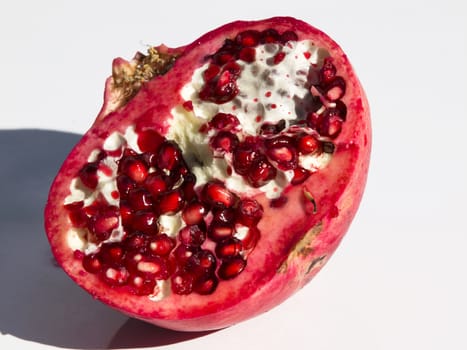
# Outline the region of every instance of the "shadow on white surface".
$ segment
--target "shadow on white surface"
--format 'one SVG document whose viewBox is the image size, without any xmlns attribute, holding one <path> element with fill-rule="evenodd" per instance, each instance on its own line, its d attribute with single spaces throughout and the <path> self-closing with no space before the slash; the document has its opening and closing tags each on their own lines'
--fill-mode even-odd
<svg viewBox="0 0 467 350">
<path fill-rule="evenodd" d="M 109 348 L 127 348 L 168 345 L 202 336 L 208 333 L 185 333 L 166 330 L 136 320 L 132 320 L 94 300 L 70 280 L 61 269 L 55 266 L 43 227 L 43 210 L 50 185 L 63 160 L 73 146 L 79 139 L 79 135 L 60 132 L 40 130 L 0 130 L 0 282 L 0 336 L 9 334 L 21 340 L 65 348 L 82 349 Z"/>
</svg>

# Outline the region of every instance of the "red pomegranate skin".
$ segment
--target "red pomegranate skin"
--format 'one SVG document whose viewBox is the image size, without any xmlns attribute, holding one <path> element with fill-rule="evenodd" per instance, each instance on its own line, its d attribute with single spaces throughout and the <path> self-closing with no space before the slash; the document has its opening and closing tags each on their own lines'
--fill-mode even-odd
<svg viewBox="0 0 467 350">
<path fill-rule="evenodd" d="M 169 72 L 145 83 L 137 94 L 125 104 L 119 105 L 120 96 L 113 91 L 111 79 L 107 80 L 104 105 L 96 121 L 67 157 L 52 185 L 45 211 L 45 226 L 52 250 L 57 261 L 71 278 L 95 298 L 128 315 L 166 328 L 183 331 L 197 331 L 224 328 L 265 312 L 284 301 L 313 278 L 336 250 L 356 213 L 363 194 L 369 165 L 371 142 L 371 133 L 369 107 L 365 94 L 346 55 L 334 41 L 321 31 L 299 20 L 287 17 L 276 17 L 258 21 L 239 21 L 225 25 L 206 34 L 187 46 L 175 49 L 165 49 L 179 55 Z M 347 106 L 347 120 L 339 136 L 334 141 L 335 149 L 331 162 L 300 185 L 288 187 L 283 194 L 288 198 L 286 204 L 277 208 L 271 207 L 270 202 L 262 193 L 254 198 L 264 207 L 264 213 L 258 227 L 262 234 L 253 252 L 249 255 L 247 267 L 240 275 L 230 280 L 221 282 L 213 294 L 205 296 L 194 293 L 187 295 L 171 294 L 160 301 L 151 301 L 148 297 L 124 294 L 117 288 L 110 288 L 96 276 L 85 271 L 80 260 L 74 257 L 74 252 L 69 248 L 65 233 L 71 226 L 63 203 L 69 192 L 69 184 L 82 167 L 90 150 L 101 148 L 104 140 L 114 131 L 124 132 L 130 124 L 135 124 L 137 129 L 149 126 L 164 135 L 168 130 L 172 107 L 184 102 L 178 93 L 160 93 L 164 91 L 179 91 L 191 78 L 193 71 L 204 64 L 205 54 L 217 51 L 226 38 L 233 37 L 239 32 L 249 29 L 263 30 L 267 28 L 273 28 L 280 32 L 290 30 L 298 34 L 298 40 L 312 39 L 316 45 L 327 48 L 347 85 L 346 93 L 342 100 Z"/>
</svg>

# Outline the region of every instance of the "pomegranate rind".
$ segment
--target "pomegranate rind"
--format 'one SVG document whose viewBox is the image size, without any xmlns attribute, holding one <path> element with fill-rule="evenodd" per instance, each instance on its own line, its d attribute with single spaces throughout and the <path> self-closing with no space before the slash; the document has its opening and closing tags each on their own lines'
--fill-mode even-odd
<svg viewBox="0 0 467 350">
<path fill-rule="evenodd" d="M 371 132 L 369 106 L 363 89 L 347 57 L 339 46 L 326 34 L 304 22 L 288 17 L 277 17 L 259 21 L 240 21 L 231 23 L 209 32 L 189 45 L 177 50 L 178 57 L 168 74 L 159 76 L 144 84 L 138 94 L 126 104 L 117 106 L 110 81 L 107 82 L 104 106 L 92 128 L 85 134 L 66 159 L 52 185 L 45 211 L 45 226 L 52 250 L 57 261 L 71 278 L 95 298 L 129 315 L 166 328 L 184 331 L 197 331 L 224 328 L 260 314 L 279 304 L 310 281 L 328 260 L 340 243 L 358 209 L 366 182 L 369 164 L 371 145 Z M 63 203 L 69 192 L 69 184 L 83 165 L 90 150 L 99 148 L 112 131 L 124 132 L 130 124 L 135 124 L 138 129 L 148 126 L 166 135 L 170 122 L 172 108 L 183 104 L 180 94 L 164 94 L 163 99 L 157 97 L 158 91 L 179 91 L 189 81 L 194 70 L 204 64 L 205 54 L 215 52 L 227 37 L 234 37 L 238 32 L 248 29 L 262 30 L 267 28 L 274 28 L 280 32 L 291 30 L 297 33 L 299 40 L 312 39 L 316 45 L 327 49 L 333 58 L 339 73 L 347 82 L 347 92 L 342 101 L 347 105 L 347 121 L 341 133 L 334 141 L 336 146 L 331 163 L 299 185 L 288 187 L 285 193 L 289 201 L 282 208 L 270 208 L 269 199 L 260 194 L 255 198 L 264 208 L 263 217 L 258 226 L 262 234 L 257 246 L 249 256 L 245 270 L 236 278 L 220 283 L 215 292 L 209 296 L 196 294 L 184 295 L 171 294 L 160 301 L 153 301 L 144 296 L 123 295 L 117 288 L 111 288 L 94 275 L 85 271 L 80 260 L 74 258 L 66 238 L 66 233 L 71 227 Z"/>
</svg>

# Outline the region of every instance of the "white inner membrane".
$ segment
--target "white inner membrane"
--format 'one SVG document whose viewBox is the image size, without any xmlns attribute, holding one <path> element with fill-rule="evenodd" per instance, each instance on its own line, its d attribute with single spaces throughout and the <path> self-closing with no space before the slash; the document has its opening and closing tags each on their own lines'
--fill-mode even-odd
<svg viewBox="0 0 467 350">
<path fill-rule="evenodd" d="M 259 188 L 253 188 L 239 175 L 234 172 L 228 176 L 227 169 L 232 156 L 215 157 L 208 143 L 210 136 L 199 132 L 200 127 L 208 122 L 219 112 L 234 114 L 239 119 L 241 127 L 240 142 L 245 135 L 256 135 L 259 127 L 265 122 L 276 123 L 284 118 L 287 123 L 300 117 L 300 101 L 304 101 L 310 93 L 309 80 L 313 78 L 328 53 L 314 45 L 311 41 L 290 42 L 285 46 L 273 44 L 261 45 L 256 48 L 256 60 L 252 63 L 236 61 L 243 68 L 237 84 L 240 93 L 232 101 L 222 104 L 212 103 L 200 100 L 198 95 L 204 84 L 202 74 L 209 64 L 205 64 L 194 72 L 192 80 L 183 87 L 181 94 L 184 101 L 192 101 L 194 111 L 188 111 L 180 105 L 171 110 L 173 117 L 169 132 L 165 137 L 176 142 L 182 150 L 186 161 L 197 179 L 197 187 L 215 179 L 222 180 L 231 191 L 248 195 L 254 195 L 262 192 L 269 198 L 278 198 L 293 176 L 293 171 L 277 171 L 276 179 Z M 73 180 L 65 204 L 83 201 L 85 206 L 91 205 L 100 193 L 110 205 L 119 206 L 119 198 L 112 195 L 117 189 L 116 182 L 118 158 L 109 156 L 103 162 L 112 171 L 104 173 L 98 170 L 98 187 L 92 191 L 83 186 L 78 177 Z M 137 135 L 131 125 L 124 134 L 115 132 L 106 139 L 103 145 L 104 151 L 115 151 L 127 146 L 138 152 Z M 71 249 L 90 254 L 97 250 L 98 246 L 86 239 L 86 229 L 71 228 L 68 232 L 68 243 Z M 181 214 L 164 215 L 159 218 L 159 224 L 162 232 L 174 238 L 184 225 Z M 322 152 L 318 155 L 300 156 L 299 163 L 303 168 L 314 171 L 327 165 L 332 155 Z M 151 298 L 161 300 L 169 290 L 167 281 L 159 281 Z M 106 242 L 121 241 L 124 233 L 121 223 L 112 233 Z M 287 54 L 279 64 L 270 64 L 274 57 L 280 50 Z M 95 150 L 89 155 L 88 162 L 95 161 L 100 150 Z"/>
</svg>

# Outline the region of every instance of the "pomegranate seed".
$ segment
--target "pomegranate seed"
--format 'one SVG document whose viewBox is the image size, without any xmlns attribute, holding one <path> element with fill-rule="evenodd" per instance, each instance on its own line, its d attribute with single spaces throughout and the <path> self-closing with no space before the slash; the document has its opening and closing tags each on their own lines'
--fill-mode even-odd
<svg viewBox="0 0 467 350">
<path fill-rule="evenodd" d="M 214 208 L 213 213 L 212 211 L 213 217 L 212 222 L 215 223 L 222 223 L 233 224 L 235 217 L 236 214 L 234 209 L 232 208 Z"/>
<path fill-rule="evenodd" d="M 310 154 L 316 152 L 319 148 L 319 142 L 317 138 L 312 135 L 308 134 L 303 134 L 298 138 L 297 143 L 297 148 L 300 153 L 305 154 Z"/>
<path fill-rule="evenodd" d="M 190 246 L 182 245 L 178 245 L 172 253 L 175 259 L 179 266 L 181 266 L 185 265 L 189 258 L 194 254 L 199 251 L 199 247 Z"/>
<path fill-rule="evenodd" d="M 256 51 L 253 47 L 244 47 L 239 53 L 239 59 L 248 63 L 254 62 L 255 61 Z"/>
<path fill-rule="evenodd" d="M 220 50 L 222 51 L 218 51 L 215 55 L 214 53 L 213 58 L 212 56 L 214 62 L 219 65 L 223 65 L 227 63 L 236 59 L 236 53 L 228 51 Z"/>
<path fill-rule="evenodd" d="M 270 160 L 274 161 L 279 169 L 284 170 L 289 170 L 293 169 L 297 167 L 297 157 L 295 149 L 289 146 L 280 146 L 267 149 L 267 155 Z"/>
<path fill-rule="evenodd" d="M 169 189 L 167 178 L 161 174 L 154 173 L 150 173 L 152 174 L 149 174 L 145 181 L 144 185 L 146 189 L 150 192 L 152 196 L 156 197 L 165 192 Z"/>
<path fill-rule="evenodd" d="M 183 272 L 177 272 L 176 274 L 172 276 L 171 281 L 171 286 L 172 290 L 175 294 L 182 295 L 186 295 L 191 293 L 193 289 L 193 276 L 187 273 Z"/>
<path fill-rule="evenodd" d="M 190 201 L 197 197 L 197 195 L 195 189 L 196 182 L 196 178 L 194 174 L 188 173 L 188 174 L 184 176 L 184 181 L 181 186 L 180 189 L 183 195 L 183 197 L 186 201 Z"/>
<path fill-rule="evenodd" d="M 235 130 L 237 129 L 240 124 L 240 123 L 237 117 L 231 114 L 223 113 L 217 113 L 212 119 L 209 123 L 209 126 L 218 130 L 230 131 Z"/>
<path fill-rule="evenodd" d="M 126 268 L 124 267 L 115 268 L 113 267 L 107 267 L 102 270 L 100 274 L 103 281 L 108 284 L 108 285 L 113 287 L 125 285 L 128 280 L 129 276 L 129 274 Z"/>
<path fill-rule="evenodd" d="M 294 169 L 294 175 L 291 181 L 291 184 L 294 185 L 300 184 L 304 182 L 311 174 L 312 173 L 308 170 L 301 167 L 296 167 L 298 168 Z"/>
<path fill-rule="evenodd" d="M 144 181 L 148 174 L 148 168 L 146 164 L 143 160 L 138 157 L 134 156 L 125 157 L 120 160 L 119 165 L 119 171 L 124 174 L 137 183 Z"/>
<path fill-rule="evenodd" d="M 239 142 L 238 137 L 234 134 L 228 131 L 222 131 L 212 138 L 210 144 L 213 149 L 218 152 L 225 153 L 229 153 L 231 152 L 238 146 Z"/>
<path fill-rule="evenodd" d="M 149 241 L 149 248 L 152 253 L 159 256 L 165 256 L 169 254 L 173 249 L 175 246 L 175 240 L 165 234 L 163 234 L 163 233 L 156 236 Z"/>
<path fill-rule="evenodd" d="M 332 80 L 334 77 L 336 73 L 336 68 L 333 64 L 332 62 L 332 58 L 328 57 L 324 59 L 323 65 L 320 70 L 320 81 L 326 83 Z"/>
<path fill-rule="evenodd" d="M 119 243 L 107 243 L 102 245 L 100 249 L 99 254 L 101 258 L 104 263 L 113 266 L 119 265 L 122 263 L 125 256 L 125 252 L 121 244 Z"/>
<path fill-rule="evenodd" d="M 148 243 L 148 235 L 147 237 L 144 233 L 138 232 L 136 232 L 129 235 L 124 239 L 123 243 L 124 247 L 127 251 L 132 252 L 142 253 L 146 251 Z"/>
<path fill-rule="evenodd" d="M 119 174 L 116 179 L 117 188 L 122 198 L 126 198 L 129 192 L 136 187 L 136 183 L 131 178 L 126 175 L 123 174 Z"/>
<path fill-rule="evenodd" d="M 141 274 L 132 274 L 128 280 L 128 284 L 131 290 L 134 294 L 142 296 L 145 295 L 149 295 L 153 293 L 156 286 L 156 280 L 152 278 L 149 278 Z"/>
<path fill-rule="evenodd" d="M 158 232 L 157 220 L 157 216 L 151 211 L 138 211 L 132 216 L 131 223 L 131 229 L 137 231 L 141 231 L 147 234 L 152 235 Z"/>
<path fill-rule="evenodd" d="M 281 63 L 284 59 L 286 55 L 286 53 L 284 52 L 280 52 L 276 54 L 273 58 L 273 64 L 277 65 L 277 64 Z"/>
<path fill-rule="evenodd" d="M 179 190 L 174 190 L 160 196 L 158 205 L 159 213 L 169 215 L 174 214 L 182 209 L 184 201 L 181 194 Z"/>
<path fill-rule="evenodd" d="M 150 129 L 149 129 L 139 132 L 138 138 L 137 140 L 138 146 L 142 152 L 156 152 L 164 140 L 164 137 L 160 135 L 157 131 Z"/>
<path fill-rule="evenodd" d="M 203 72 L 203 77 L 206 82 L 210 82 L 211 81 L 219 74 L 221 69 L 220 66 L 219 66 L 215 64 L 210 64 L 207 69 Z"/>
<path fill-rule="evenodd" d="M 234 237 L 232 237 L 223 240 L 216 245 L 215 252 L 217 257 L 222 259 L 237 256 L 242 250 L 242 242 L 238 239 Z"/>
<path fill-rule="evenodd" d="M 210 225 L 208 232 L 208 235 L 210 239 L 216 242 L 219 242 L 223 240 L 232 236 L 233 234 L 233 226 L 228 224 L 216 223 L 215 222 Z"/>
<path fill-rule="evenodd" d="M 155 256 L 150 257 L 148 256 L 144 256 L 138 261 L 134 261 L 135 265 L 131 268 L 136 270 L 140 273 L 151 278 L 161 280 L 167 279 L 169 276 L 169 271 L 165 259 L 161 257 Z"/>
<path fill-rule="evenodd" d="M 279 41 L 280 37 L 279 33 L 274 29 L 270 28 L 265 30 L 261 33 L 261 37 L 260 39 L 261 43 L 276 43 Z"/>
<path fill-rule="evenodd" d="M 101 261 L 99 257 L 95 254 L 89 254 L 91 255 L 86 255 L 84 256 L 82 264 L 84 268 L 87 272 L 95 274 L 100 272 L 103 266 Z"/>
<path fill-rule="evenodd" d="M 318 131 L 319 131 L 321 135 L 330 137 L 331 138 L 336 138 L 340 133 L 342 129 L 342 121 L 339 117 L 333 116 L 327 116 L 322 122 L 320 126 Z"/>
<path fill-rule="evenodd" d="M 208 295 L 213 293 L 216 289 L 218 285 L 218 279 L 213 275 L 208 275 L 202 277 L 196 281 L 193 287 L 193 290 L 197 293 L 203 295 Z"/>
<path fill-rule="evenodd" d="M 69 218 L 71 223 L 73 227 L 80 228 L 88 227 L 87 226 L 89 222 L 89 218 L 83 210 L 84 201 L 80 201 L 76 202 L 65 205 L 66 210 L 67 208 Z"/>
<path fill-rule="evenodd" d="M 217 261 L 214 255 L 210 251 L 206 250 L 201 250 L 193 254 L 187 261 L 185 266 L 186 270 L 190 272 L 196 276 L 200 276 L 213 273 L 215 270 L 217 265 Z"/>
<path fill-rule="evenodd" d="M 178 236 L 181 243 L 188 246 L 201 246 L 201 244 L 205 241 L 206 237 L 206 235 L 204 231 L 197 225 L 189 225 L 191 226 L 186 226 L 182 228 L 179 232 Z"/>
<path fill-rule="evenodd" d="M 240 239 L 242 243 L 243 250 L 249 251 L 253 249 L 256 245 L 259 240 L 260 236 L 260 232 L 258 228 L 255 226 L 250 226 L 252 227 L 248 227 L 246 232 Z M 237 230 L 241 229 L 238 225 Z"/>
<path fill-rule="evenodd" d="M 297 41 L 298 39 L 298 37 L 296 33 L 292 31 L 286 31 L 283 33 L 282 34 L 280 38 L 280 41 L 284 44 L 290 41 Z"/>
<path fill-rule="evenodd" d="M 193 104 L 191 100 L 187 100 L 189 101 L 186 101 L 182 104 L 185 110 L 189 112 L 193 111 Z"/>
<path fill-rule="evenodd" d="M 152 197 L 151 195 L 146 189 L 142 188 L 135 188 L 128 193 L 128 203 L 132 210 L 136 211 L 149 209 L 152 207 L 153 203 Z"/>
<path fill-rule="evenodd" d="M 237 35 L 235 39 L 236 43 L 244 47 L 252 47 L 258 45 L 260 37 L 260 32 L 259 32 L 255 30 L 247 30 L 237 34 Z"/>
<path fill-rule="evenodd" d="M 344 96 L 346 88 L 346 84 L 344 79 L 340 76 L 336 76 L 331 80 L 325 83 L 323 87 L 324 91 L 324 94 L 329 101 L 335 101 L 340 99 Z"/>
<path fill-rule="evenodd" d="M 133 215 L 133 211 L 129 204 L 125 200 L 121 200 L 120 203 L 120 215 L 122 224 L 124 227 L 130 225 L 132 216 Z"/>
<path fill-rule="evenodd" d="M 95 234 L 97 241 L 103 241 L 109 238 L 111 234 L 112 230 L 117 229 L 119 222 L 119 218 L 117 213 L 113 209 L 92 217 L 88 226 L 91 232 Z"/>
<path fill-rule="evenodd" d="M 262 207 L 256 200 L 252 199 L 244 199 L 240 201 L 240 202 L 237 208 L 237 218 L 238 222 L 244 225 L 249 227 L 257 225 L 259 221 L 262 217 L 264 212 Z"/>
<path fill-rule="evenodd" d="M 206 209 L 201 203 L 197 202 L 192 202 L 187 205 L 184 209 L 182 215 L 183 220 L 184 220 L 187 225 L 193 225 L 198 224 L 203 221 L 204 216 L 206 213 Z"/>
<path fill-rule="evenodd" d="M 234 169 L 238 174 L 243 175 L 247 175 L 250 168 L 254 160 L 258 157 L 258 153 L 247 144 L 240 144 L 233 153 L 233 165 Z"/>
<path fill-rule="evenodd" d="M 210 205 L 215 207 L 226 208 L 232 207 L 234 204 L 236 199 L 233 193 L 228 190 L 225 186 L 219 183 L 209 182 L 204 186 L 203 191 L 203 197 L 206 203 Z"/>
<path fill-rule="evenodd" d="M 168 141 L 164 141 L 166 142 L 162 143 L 159 149 L 157 160 L 157 165 L 159 169 L 171 171 L 180 163 L 182 157 L 181 152 L 177 145 L 175 143 Z"/>
<path fill-rule="evenodd" d="M 82 183 L 87 187 L 91 189 L 95 189 L 97 187 L 98 181 L 97 171 L 98 169 L 98 164 L 96 163 L 86 163 L 81 170 L 80 170 L 78 175 Z"/>
<path fill-rule="evenodd" d="M 219 266 L 218 274 L 219 278 L 223 279 L 224 280 L 228 280 L 233 278 L 237 276 L 243 271 L 246 266 L 246 262 L 242 257 L 238 256 L 224 261 L 223 261 L 220 267 Z"/>
<path fill-rule="evenodd" d="M 267 159 L 263 156 L 255 160 L 251 166 L 247 175 L 247 178 L 250 184 L 254 187 L 260 187 L 264 185 L 276 177 L 277 172 L 276 170 Z"/>
</svg>

